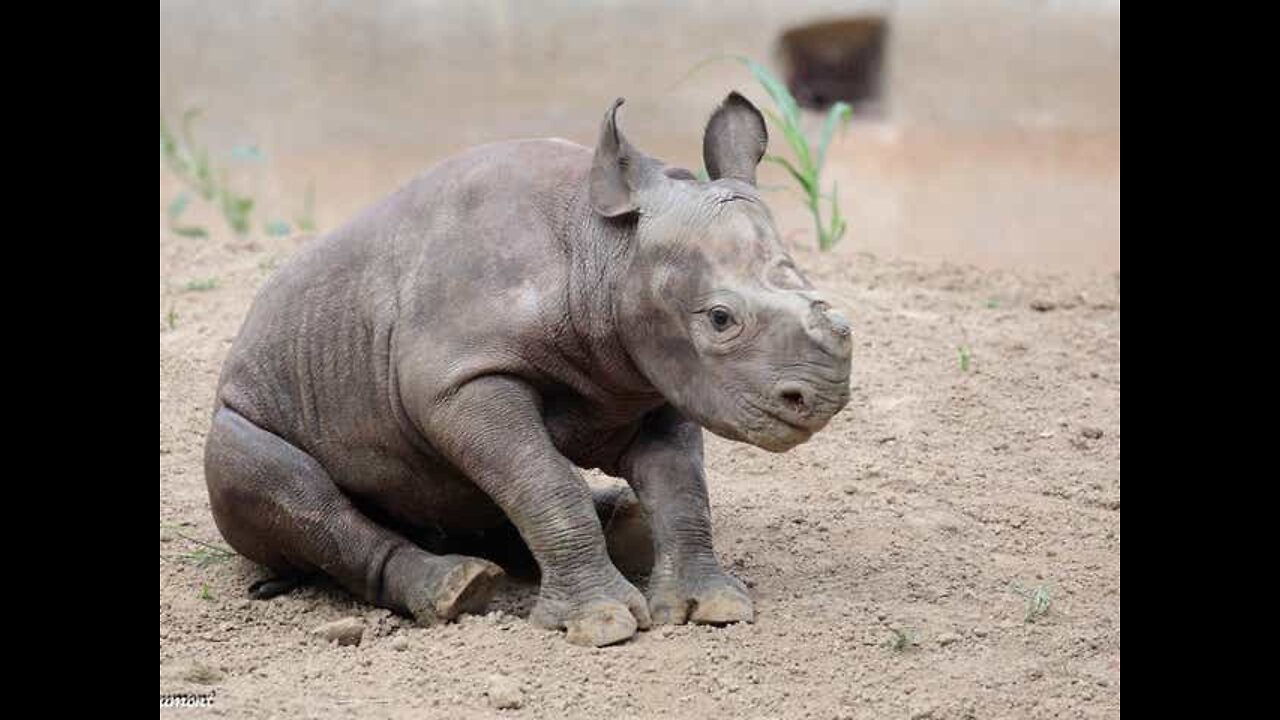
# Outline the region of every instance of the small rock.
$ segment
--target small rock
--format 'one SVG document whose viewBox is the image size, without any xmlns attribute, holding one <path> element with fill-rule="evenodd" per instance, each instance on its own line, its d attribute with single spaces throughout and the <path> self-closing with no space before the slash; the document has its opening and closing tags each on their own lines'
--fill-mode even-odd
<svg viewBox="0 0 1280 720">
<path fill-rule="evenodd" d="M 488 686 L 485 693 L 491 706 L 497 709 L 517 709 L 523 706 L 524 700 L 523 693 L 518 682 L 508 676 L 497 674 L 493 674 L 488 677 Z"/>
<path fill-rule="evenodd" d="M 321 625 L 313 630 L 313 634 L 320 636 L 330 641 L 335 641 L 340 645 L 359 645 L 363 637 L 365 626 L 358 617 L 348 617 Z"/>
<path fill-rule="evenodd" d="M 209 685 L 218 683 L 222 680 L 223 676 L 222 672 L 215 668 L 200 662 L 196 662 L 182 672 L 182 678 L 190 682 Z"/>
<path fill-rule="evenodd" d="M 1102 429 L 1094 427 L 1085 427 L 1081 429 L 1081 435 L 1090 439 L 1099 439 L 1103 437 L 1104 433 Z"/>
<path fill-rule="evenodd" d="M 397 651 L 405 651 L 409 649 L 410 645 L 409 639 L 404 635 L 400 635 L 398 634 L 391 639 L 390 644 L 391 648 Z"/>
<path fill-rule="evenodd" d="M 1057 303 L 1046 299 L 1035 299 L 1030 304 L 1031 309 L 1040 312 L 1047 312 L 1057 308 Z"/>
<path fill-rule="evenodd" d="M 959 635 L 955 633 L 944 633 L 937 638 L 937 642 L 941 647 L 945 647 L 957 642 L 961 639 Z"/>
</svg>

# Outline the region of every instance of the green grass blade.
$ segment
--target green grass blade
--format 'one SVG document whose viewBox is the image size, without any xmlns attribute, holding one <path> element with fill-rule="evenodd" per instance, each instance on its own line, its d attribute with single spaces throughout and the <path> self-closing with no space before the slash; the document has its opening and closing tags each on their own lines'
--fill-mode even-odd
<svg viewBox="0 0 1280 720">
<path fill-rule="evenodd" d="M 212 290 L 218 288 L 218 282 L 217 278 L 203 278 L 189 281 L 184 285 L 184 290 L 190 292 L 202 292 Z"/>
<path fill-rule="evenodd" d="M 191 199 L 190 193 L 183 191 L 167 206 L 167 212 L 170 230 L 176 234 L 183 237 L 203 238 L 208 236 L 206 230 L 198 226 L 180 226 L 176 223 L 189 204 Z"/>
<path fill-rule="evenodd" d="M 810 155 L 807 141 L 797 127 L 789 124 L 785 120 L 769 109 L 764 109 L 763 113 L 775 126 L 780 129 L 796 157 L 801 172 L 806 176 L 813 175 Z"/>
<path fill-rule="evenodd" d="M 735 61 L 747 67 L 781 110 L 785 118 L 792 124 L 798 124 L 799 114 L 798 105 L 786 86 L 763 65 L 748 56 L 729 54 L 715 54 L 701 61 L 672 86 L 672 90 L 710 64 L 726 59 Z"/>
<path fill-rule="evenodd" d="M 852 116 L 852 109 L 846 102 L 838 102 L 830 108 L 821 135 L 816 158 L 815 170 L 820 172 L 824 166 L 827 151 L 836 129 L 843 120 L 846 125 Z"/>
<path fill-rule="evenodd" d="M 183 237 L 196 238 L 204 238 L 208 237 L 208 233 L 204 228 L 197 226 L 175 226 L 170 229 L 176 234 Z"/>
<path fill-rule="evenodd" d="M 167 207 L 167 214 L 171 224 L 177 221 L 178 217 L 182 214 L 187 207 L 191 198 L 190 194 L 184 191 L 177 196 Z"/>
<path fill-rule="evenodd" d="M 833 188 L 831 198 L 832 213 L 831 220 L 831 229 L 828 235 L 826 250 L 833 246 L 841 239 L 845 232 L 847 224 L 841 215 L 838 199 L 838 183 L 833 183 Z"/>
<path fill-rule="evenodd" d="M 189 181 L 190 173 L 190 161 L 178 139 L 168 127 L 162 116 L 160 122 L 160 138 L 161 154 L 170 170 L 181 179 Z"/>
<path fill-rule="evenodd" d="M 778 164 L 788 171 L 791 175 L 802 187 L 807 194 L 812 195 L 812 189 L 809 179 L 802 173 L 789 161 L 785 158 L 775 155 L 765 155 L 764 160 Z"/>
<path fill-rule="evenodd" d="M 234 193 L 229 186 L 225 170 L 222 174 L 221 200 L 220 204 L 224 217 L 228 223 L 238 235 L 244 235 L 250 230 L 250 217 L 254 204 L 254 200 L 246 196 L 240 196 Z"/>
<path fill-rule="evenodd" d="M 206 149 L 201 149 L 195 161 L 195 169 L 194 173 L 195 179 L 194 183 L 203 198 L 207 200 L 212 200 L 216 194 L 216 189 L 213 177 L 211 166 L 208 159 L 208 154 Z"/>
<path fill-rule="evenodd" d="M 237 159 L 254 162 L 264 162 L 266 158 L 261 149 L 255 145 L 240 145 L 232 148 L 232 156 Z"/>
<path fill-rule="evenodd" d="M 745 63 L 782 112 L 781 119 L 774 115 L 775 124 L 781 128 L 798 159 L 801 169 L 815 181 L 820 165 L 815 165 L 808 141 L 804 136 L 800 123 L 800 114 L 798 105 L 786 85 L 761 64 L 749 58 L 739 56 L 739 60 Z"/>
<path fill-rule="evenodd" d="M 763 65 L 746 56 L 731 56 L 736 60 L 746 65 L 755 77 L 781 110 L 784 118 L 793 126 L 799 126 L 799 112 L 798 105 L 784 83 L 780 80 Z"/>
</svg>

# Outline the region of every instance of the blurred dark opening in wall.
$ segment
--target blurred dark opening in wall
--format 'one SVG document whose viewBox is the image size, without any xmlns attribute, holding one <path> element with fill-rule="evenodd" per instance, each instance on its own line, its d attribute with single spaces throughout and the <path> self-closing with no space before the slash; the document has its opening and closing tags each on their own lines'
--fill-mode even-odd
<svg viewBox="0 0 1280 720">
<path fill-rule="evenodd" d="M 883 111 L 882 97 L 884 58 L 887 24 L 882 17 L 860 17 L 811 24 L 787 30 L 780 39 L 780 49 L 789 89 L 801 106 L 822 110 L 841 100 L 851 104 L 859 115 L 881 115 Z"/>
</svg>

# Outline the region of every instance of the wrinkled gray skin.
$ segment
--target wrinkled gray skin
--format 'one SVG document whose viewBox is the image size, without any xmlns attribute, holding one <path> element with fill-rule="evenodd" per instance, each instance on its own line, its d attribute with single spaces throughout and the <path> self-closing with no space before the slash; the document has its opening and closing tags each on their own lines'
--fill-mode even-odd
<svg viewBox="0 0 1280 720">
<path fill-rule="evenodd" d="M 723 570 L 714 553 L 704 472 L 701 428 L 780 453 L 807 440 L 848 402 L 850 325 L 824 302 L 790 261 L 755 186 L 755 170 L 768 141 L 763 119 L 749 101 L 734 92 L 711 117 L 703 144 L 710 183 L 639 153 L 616 128 L 617 101 L 606 115 L 595 152 L 562 140 L 516 141 L 480 147 L 439 164 L 338 231 L 306 247 L 262 288 L 224 365 L 205 460 L 212 511 L 223 536 L 236 550 L 276 573 L 254 589 L 262 597 L 285 591 L 309 575 L 326 574 L 366 601 L 412 615 L 427 625 L 485 608 L 501 570 L 489 561 L 463 555 L 433 555 L 408 539 L 416 528 L 468 531 L 512 523 L 541 568 L 541 590 L 530 621 L 566 631 L 574 644 L 603 645 L 623 640 L 653 623 L 752 621 L 753 607 L 743 584 Z M 609 555 L 593 495 L 574 466 L 601 469 L 630 483 L 649 523 L 654 561 L 646 598 L 618 572 Z"/>
</svg>

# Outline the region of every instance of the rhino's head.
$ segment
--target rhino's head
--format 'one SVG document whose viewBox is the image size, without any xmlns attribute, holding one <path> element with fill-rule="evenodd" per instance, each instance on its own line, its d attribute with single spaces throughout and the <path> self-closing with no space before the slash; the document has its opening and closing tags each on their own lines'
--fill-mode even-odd
<svg viewBox="0 0 1280 720">
<path fill-rule="evenodd" d="M 848 402 L 851 351 L 850 324 L 832 309 L 794 265 L 755 186 L 756 167 L 766 150 L 767 132 L 762 114 L 743 96 L 732 92 L 712 116 L 705 131 L 703 155 L 710 182 L 700 182 L 686 170 L 672 168 L 635 150 L 616 127 L 617 100 L 605 117 L 590 176 L 590 199 L 597 214 L 626 223 L 634 217 L 634 253 L 616 301 L 615 318 L 634 364 L 672 405 L 706 428 L 722 436 L 781 452 L 801 443 L 823 427 Z"/>
</svg>

